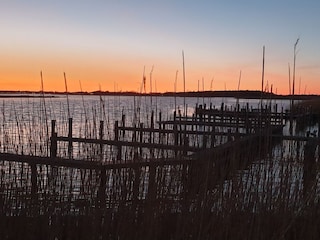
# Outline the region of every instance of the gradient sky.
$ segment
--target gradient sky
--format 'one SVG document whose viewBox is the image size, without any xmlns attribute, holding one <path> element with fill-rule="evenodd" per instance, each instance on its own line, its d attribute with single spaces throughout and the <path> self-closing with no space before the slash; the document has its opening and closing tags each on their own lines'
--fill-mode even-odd
<svg viewBox="0 0 320 240">
<path fill-rule="evenodd" d="M 140 91 L 144 68 L 146 79 L 146 91 L 150 92 L 150 76 L 152 76 L 152 91 L 174 91 L 175 74 L 178 70 L 177 91 L 183 91 L 182 50 L 185 57 L 186 90 L 210 90 L 212 82 L 212 90 L 237 90 L 241 70 L 240 90 L 261 90 L 262 50 L 265 45 L 265 87 L 273 85 L 273 92 L 289 94 L 289 64 L 292 78 L 294 45 L 298 37 L 296 68 L 296 93 L 307 93 L 320 94 L 320 33 L 319 29 L 320 17 L 320 1 L 274 0 L 265 1 L 259 0 L 227 0 L 215 1 L 163 0 L 159 1 L 107 0 L 67 0 L 31 0 L 25 1 L 1 0 L 0 7 L 0 90 L 26 90 L 37 91 L 41 89 L 40 71 L 43 71 L 44 91 L 65 91 L 63 72 L 67 73 L 68 91 L 80 91 L 80 81 L 83 91 L 94 91 L 100 89 L 104 91 Z"/>
</svg>

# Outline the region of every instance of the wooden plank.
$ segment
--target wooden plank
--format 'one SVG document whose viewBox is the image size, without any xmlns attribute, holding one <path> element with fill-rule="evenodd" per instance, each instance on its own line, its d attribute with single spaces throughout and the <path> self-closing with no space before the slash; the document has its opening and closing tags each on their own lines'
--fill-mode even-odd
<svg viewBox="0 0 320 240">
<path fill-rule="evenodd" d="M 164 144 L 153 143 L 145 142 L 134 142 L 126 141 L 118 140 L 120 141 L 112 140 L 102 140 L 96 139 L 78 138 L 74 138 L 70 139 L 69 137 L 57 137 L 56 140 L 59 141 L 66 142 L 73 141 L 71 142 L 86 143 L 101 144 L 117 146 L 129 146 L 133 147 L 152 148 L 162 149 L 173 150 L 180 150 L 180 151 L 184 150 L 192 152 L 196 152 L 201 150 L 201 149 L 197 147 L 187 146 L 179 146 Z"/>
<path fill-rule="evenodd" d="M 184 120 L 178 121 L 171 120 L 167 121 L 160 122 L 163 124 L 168 124 L 173 125 L 177 123 L 177 122 L 182 125 L 187 125 L 206 126 L 212 126 L 213 124 L 212 122 L 196 121 L 188 120 Z M 222 122 L 218 122 L 220 121 L 215 122 L 215 126 L 219 127 L 223 127 L 236 128 L 237 124 L 236 119 L 235 118 L 234 121 Z M 244 118 L 243 121 L 239 121 L 238 126 L 238 128 L 246 128 L 247 126 L 247 125 Z M 278 121 L 277 124 L 272 124 L 275 122 L 267 121 L 263 120 L 262 123 L 263 128 L 265 124 L 268 123 L 268 125 L 273 126 L 277 126 L 279 125 Z M 255 125 L 253 124 L 252 124 L 253 126 Z"/>
<path fill-rule="evenodd" d="M 174 134 L 176 130 L 172 129 L 167 129 L 143 128 L 143 132 L 148 133 L 152 132 L 153 133 L 170 134 Z M 177 130 L 177 133 L 182 134 L 187 134 L 192 135 L 190 134 L 199 135 L 210 135 L 211 133 L 207 131 L 195 130 Z M 119 130 L 124 131 L 132 131 L 132 132 L 137 130 L 137 128 L 133 127 L 119 127 Z M 215 135 L 220 136 L 224 136 L 228 134 L 227 132 L 223 132 L 215 131 Z M 232 133 L 230 134 L 237 135 L 247 135 L 243 133 L 236 134 L 238 133 Z M 214 128 L 214 125 L 210 125 L 213 126 Z"/>
<path fill-rule="evenodd" d="M 167 158 L 149 159 L 145 161 L 130 162 L 128 161 L 124 163 L 106 163 L 102 164 L 101 162 L 90 161 L 86 160 L 80 160 L 61 158 L 56 158 L 33 156 L 12 154 L 10 153 L 0 153 L 0 161 L 27 163 L 31 165 L 35 164 L 42 165 L 46 165 L 60 167 L 67 167 L 81 169 L 94 169 L 96 170 L 111 169 L 132 168 L 149 166 L 153 165 L 155 166 L 174 165 L 189 164 L 190 162 L 195 160 L 191 158 L 181 158 L 177 159 L 173 158 Z"/>
<path fill-rule="evenodd" d="M 158 165 L 168 165 L 187 164 L 191 161 L 195 161 L 199 156 L 208 156 L 214 153 L 218 153 L 224 151 L 235 144 L 239 142 L 247 141 L 250 139 L 256 138 L 259 134 L 255 134 L 240 139 L 222 144 L 213 148 L 203 150 L 197 154 L 186 156 L 182 156 L 175 158 L 157 158 L 144 160 L 142 159 L 135 162 L 133 160 L 132 162 L 128 161 L 124 163 L 117 163 L 107 162 L 103 163 L 94 161 L 82 160 L 69 159 L 56 157 L 57 158 L 39 156 L 21 155 L 9 153 L 0 153 L 0 161 L 21 162 L 31 164 L 29 165 L 36 164 L 47 165 L 65 167 L 80 168 L 87 169 L 106 169 L 127 168 L 143 166 Z M 68 137 L 63 137 L 67 143 L 70 139 Z M 180 145 L 181 149 L 184 147 Z"/>
</svg>

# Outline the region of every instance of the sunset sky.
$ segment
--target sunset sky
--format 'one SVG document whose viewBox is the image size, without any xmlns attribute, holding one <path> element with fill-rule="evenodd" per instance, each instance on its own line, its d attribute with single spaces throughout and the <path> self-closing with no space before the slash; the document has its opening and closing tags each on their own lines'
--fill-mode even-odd
<svg viewBox="0 0 320 240">
<path fill-rule="evenodd" d="M 152 81 L 152 91 L 174 91 L 175 76 L 178 70 L 177 91 L 183 91 L 182 51 L 184 51 L 185 63 L 186 90 L 207 90 L 234 90 L 238 88 L 238 82 L 241 70 L 240 90 L 261 90 L 262 50 L 265 45 L 265 87 L 273 85 L 273 92 L 289 94 L 289 64 L 292 78 L 294 45 L 298 37 L 296 68 L 296 93 L 305 93 L 320 94 L 320 1 L 274 0 L 265 1 L 255 0 L 194 1 L 184 0 L 139 1 L 127 0 L 76 0 L 44 0 L 34 1 L 0 0 L 0 90 L 24 90 L 37 91 L 41 89 L 40 71 L 43 72 L 44 91 L 65 91 L 63 73 L 66 73 L 69 91 L 80 91 L 80 82 L 84 91 L 94 91 L 100 89 L 104 91 L 140 91 L 144 69 L 146 78 L 146 92 L 150 91 L 150 76 Z"/>
</svg>

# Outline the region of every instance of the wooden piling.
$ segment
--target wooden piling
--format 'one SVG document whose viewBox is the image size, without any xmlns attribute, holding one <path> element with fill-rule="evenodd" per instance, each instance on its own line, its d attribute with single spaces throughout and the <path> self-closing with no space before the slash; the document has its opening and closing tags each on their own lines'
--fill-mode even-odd
<svg viewBox="0 0 320 240">
<path fill-rule="evenodd" d="M 57 134 L 55 129 L 56 123 L 55 119 L 54 121 L 53 119 L 51 122 L 51 130 L 50 147 L 50 157 L 52 158 L 56 158 L 57 154 Z"/>
<path fill-rule="evenodd" d="M 126 122 L 125 118 L 126 120 L 125 114 L 122 114 L 122 126 L 124 129 L 125 125 L 125 120 Z M 126 137 L 125 136 L 125 131 L 123 128 L 122 133 L 122 138 Z"/>
<path fill-rule="evenodd" d="M 122 147 L 120 143 L 119 142 L 119 130 L 118 121 L 115 121 L 114 128 L 114 140 L 117 144 L 116 143 L 117 151 L 117 162 L 119 162 L 121 160 L 122 156 Z"/>
<path fill-rule="evenodd" d="M 143 143 L 143 123 L 140 123 L 139 134 L 139 142 L 142 143 Z M 141 144 L 139 148 L 139 153 L 141 159 L 143 156 L 143 147 L 142 149 Z"/>
<path fill-rule="evenodd" d="M 100 121 L 99 130 L 99 139 L 102 141 L 104 137 L 104 121 Z M 100 146 L 100 160 L 102 163 L 103 159 L 104 145 L 101 141 Z"/>
<path fill-rule="evenodd" d="M 174 145 L 177 146 L 178 146 L 178 127 L 176 117 L 176 112 L 174 112 L 174 118 L 173 116 L 174 125 L 173 123 L 174 138 Z M 176 149 L 175 151 L 175 157 L 179 156 L 178 155 L 178 153 Z"/>
<path fill-rule="evenodd" d="M 71 159 L 73 158 L 73 148 L 72 133 L 72 126 L 73 126 L 72 122 L 72 118 L 69 118 L 68 121 L 68 136 L 69 140 L 68 145 L 68 158 Z"/>
<path fill-rule="evenodd" d="M 154 113 L 152 110 L 151 116 L 151 120 L 150 127 L 151 131 L 149 133 L 149 143 L 152 144 L 154 143 Z M 154 156 L 154 149 L 152 148 L 150 148 L 150 155 L 152 159 Z"/>
</svg>

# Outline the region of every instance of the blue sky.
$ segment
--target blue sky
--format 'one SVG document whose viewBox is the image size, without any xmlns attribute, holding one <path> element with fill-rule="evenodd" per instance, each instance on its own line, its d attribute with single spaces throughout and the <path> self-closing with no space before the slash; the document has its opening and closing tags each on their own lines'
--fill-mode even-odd
<svg viewBox="0 0 320 240">
<path fill-rule="evenodd" d="M 5 1 L 0 2 L 0 27 L 2 32 L 0 42 L 1 55 L 0 60 L 0 82 L 4 89 L 29 88 L 29 90 L 39 90 L 39 70 L 44 72 L 46 86 L 52 90 L 63 89 L 63 84 L 57 84 L 57 80 L 61 81 L 62 72 L 66 71 L 74 85 L 73 90 L 76 91 L 79 80 L 83 82 L 84 88 L 91 92 L 100 85 L 105 90 L 111 90 L 116 82 L 120 90 L 137 90 L 144 67 L 148 73 L 154 65 L 154 78 L 158 81 L 159 91 L 166 91 L 172 84 L 176 71 L 181 72 L 181 51 L 185 53 L 187 84 L 189 90 L 197 90 L 197 82 L 203 78 L 208 82 L 214 77 L 214 90 L 220 90 L 224 88 L 233 89 L 237 86 L 239 71 L 242 71 L 241 89 L 259 89 L 261 80 L 262 46 L 266 47 L 265 79 L 282 93 L 288 94 L 288 63 L 292 67 L 294 42 L 300 38 L 297 50 L 297 64 L 296 75 L 307 89 L 307 93 L 320 93 L 318 81 L 320 72 L 320 33 L 317 29 L 320 19 L 320 1 L 248 1 L 88 1 Z"/>
</svg>

